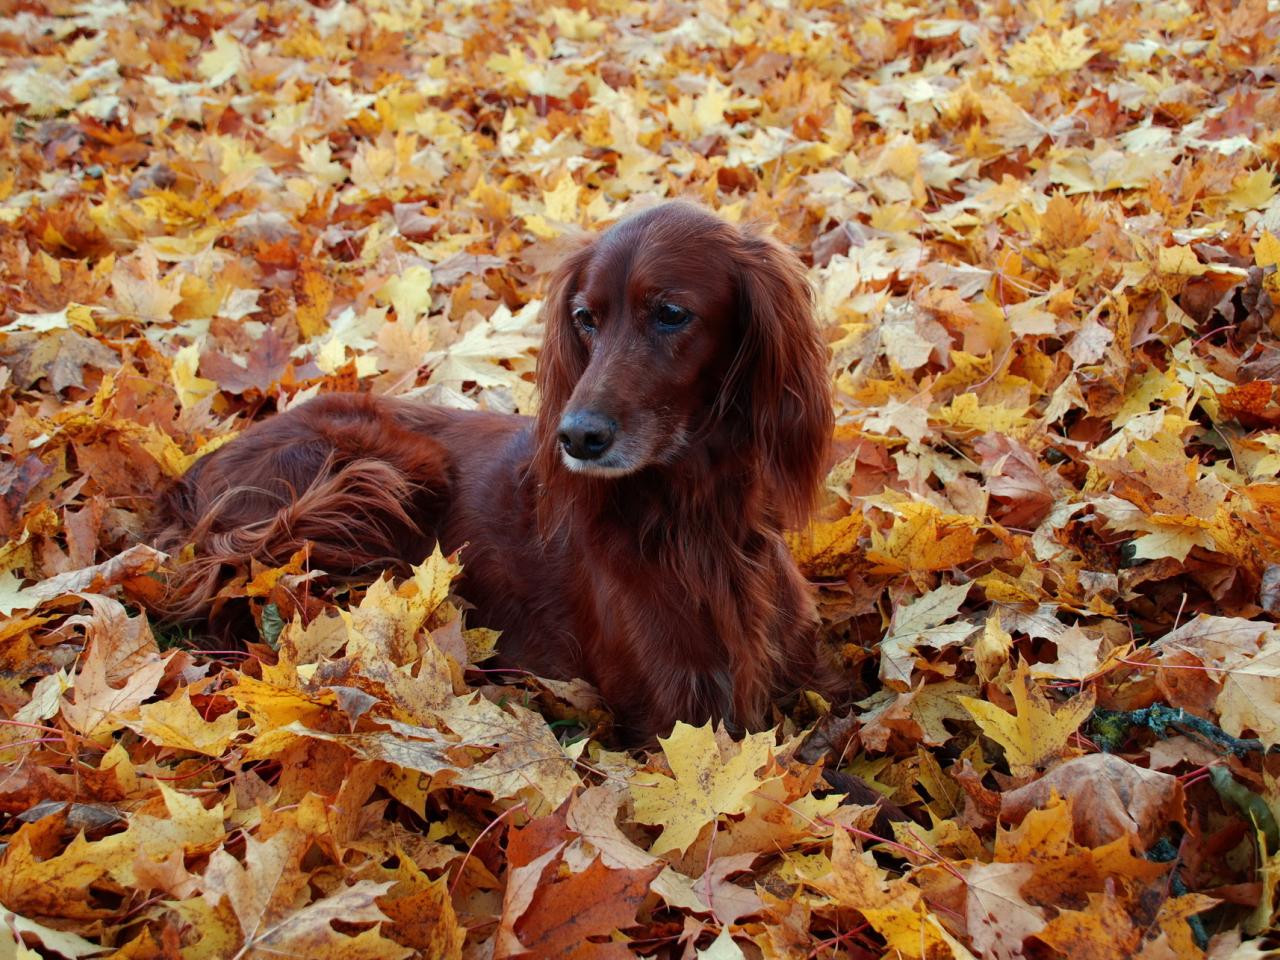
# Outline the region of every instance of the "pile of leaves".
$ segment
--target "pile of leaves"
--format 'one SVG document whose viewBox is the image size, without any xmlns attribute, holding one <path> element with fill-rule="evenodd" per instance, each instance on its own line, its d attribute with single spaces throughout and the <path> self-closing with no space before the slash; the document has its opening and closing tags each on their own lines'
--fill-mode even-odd
<svg viewBox="0 0 1280 960">
<path fill-rule="evenodd" d="M 303 0 L 8 0 L 0 27 L 0 811 L 0 954 L 15 957 L 880 957 L 1263 957 L 1280 884 L 1280 629 L 1280 195 L 1280 15 L 1268 0 L 766 2 Z M 530 413 L 543 281 L 571 239 L 642 203 L 689 195 L 734 221 L 761 220 L 806 257 L 832 348 L 837 452 L 822 513 L 792 546 L 816 586 L 826 650 L 847 677 L 848 703 L 809 698 L 745 740 L 682 724 L 654 751 L 621 752 L 586 685 L 502 679 L 483 667 L 496 638 L 469 620 L 449 586 L 467 557 L 427 556 L 409 579 L 335 588 L 301 557 L 227 585 L 252 602 L 262 638 L 242 650 L 205 649 L 146 615 L 171 561 L 144 542 L 154 497 L 195 460 L 254 421 L 326 391 L 372 391 L 455 405 Z"/>
</svg>

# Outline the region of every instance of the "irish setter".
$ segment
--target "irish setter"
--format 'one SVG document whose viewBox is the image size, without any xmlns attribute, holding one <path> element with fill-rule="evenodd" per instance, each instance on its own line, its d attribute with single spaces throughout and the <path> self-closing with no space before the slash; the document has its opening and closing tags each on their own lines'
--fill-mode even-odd
<svg viewBox="0 0 1280 960">
<path fill-rule="evenodd" d="M 251 558 L 278 564 L 309 542 L 311 565 L 340 576 L 421 561 L 437 540 L 447 552 L 462 547 L 462 594 L 480 624 L 499 629 L 501 662 L 553 678 L 585 677 L 601 691 L 626 739 L 644 739 L 669 731 L 675 721 L 722 719 L 735 728 L 760 726 L 772 697 L 814 682 L 820 674 L 812 599 L 780 533 L 806 520 L 822 477 L 832 425 L 826 348 L 813 319 L 811 297 L 799 259 L 773 239 L 733 226 L 691 203 L 672 202 L 626 218 L 574 254 L 557 270 L 544 310 L 546 337 L 536 372 L 542 403 L 537 418 L 450 409 L 383 397 L 331 393 L 256 425 L 196 464 L 161 502 L 159 543 L 170 550 L 192 542 L 197 558 L 176 574 L 171 612 L 187 620 L 209 615 L 220 581 Z"/>
</svg>

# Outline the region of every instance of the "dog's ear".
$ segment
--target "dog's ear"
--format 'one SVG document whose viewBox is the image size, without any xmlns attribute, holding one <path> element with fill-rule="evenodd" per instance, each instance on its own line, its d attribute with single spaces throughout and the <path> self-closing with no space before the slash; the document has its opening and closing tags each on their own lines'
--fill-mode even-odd
<svg viewBox="0 0 1280 960">
<path fill-rule="evenodd" d="M 539 395 L 539 406 L 536 425 L 536 456 L 538 472 L 545 481 L 559 462 L 559 446 L 557 437 L 561 415 L 577 383 L 585 371 L 589 358 L 587 350 L 574 330 L 569 302 L 576 292 L 593 249 L 589 242 L 569 253 L 553 273 L 548 293 L 541 309 L 541 317 L 544 327 L 544 340 L 538 359 L 536 377 Z"/>
<path fill-rule="evenodd" d="M 783 521 L 798 526 L 807 522 L 826 468 L 833 423 L 827 348 L 814 319 L 813 295 L 802 263 L 788 248 L 768 237 L 744 233 L 738 253 L 740 268 L 739 295 L 744 337 L 739 404 L 745 407 L 749 431 L 764 483 Z"/>
</svg>

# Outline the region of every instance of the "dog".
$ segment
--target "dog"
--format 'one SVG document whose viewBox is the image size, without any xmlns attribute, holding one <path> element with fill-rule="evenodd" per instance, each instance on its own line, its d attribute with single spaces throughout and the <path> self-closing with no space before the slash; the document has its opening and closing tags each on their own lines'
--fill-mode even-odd
<svg viewBox="0 0 1280 960">
<path fill-rule="evenodd" d="M 540 406 L 537 418 L 451 409 L 401 399 L 353 394 L 327 394 L 253 426 L 195 464 L 158 505 L 158 545 L 171 550 L 191 543 L 196 556 L 174 576 L 167 613 L 186 621 L 209 617 L 220 582 L 253 559 L 278 565 L 307 544 L 311 565 L 339 577 L 419 563 L 437 543 L 447 552 L 461 547 L 464 572 L 457 592 L 474 608 L 470 621 L 500 630 L 499 662 L 553 678 L 583 677 L 599 689 L 624 737 L 638 741 L 667 733 L 676 722 L 723 721 L 734 729 L 758 728 L 766 721 L 771 698 L 824 682 L 812 594 L 783 541 L 783 530 L 806 523 L 825 472 L 832 426 L 828 356 L 801 261 L 779 242 L 685 202 L 670 202 L 627 217 L 568 257 L 555 273 L 543 310 L 546 332 L 537 367 Z"/>
</svg>

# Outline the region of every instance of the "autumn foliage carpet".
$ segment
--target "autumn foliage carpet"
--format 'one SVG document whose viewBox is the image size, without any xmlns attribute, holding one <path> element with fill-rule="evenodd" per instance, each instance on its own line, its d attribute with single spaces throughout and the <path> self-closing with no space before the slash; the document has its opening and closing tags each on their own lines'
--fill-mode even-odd
<svg viewBox="0 0 1280 960">
<path fill-rule="evenodd" d="M 569 0 L 563 5 L 379 0 L 357 3 L 8 0 L 0 5 L 0 885 L 0 957 L 241 958 L 559 957 L 1246 958 L 1266 956 L 1280 878 L 1280 533 L 1280 195 L 1280 16 L 1274 2 L 907 2 L 701 3 Z M 832 348 L 837 454 L 820 517 L 792 546 L 818 588 L 825 646 L 848 677 L 848 704 L 809 699 L 745 741 L 683 725 L 652 754 L 617 751 L 589 688 L 529 678 L 502 686 L 483 667 L 495 637 L 470 625 L 449 585 L 467 557 L 427 557 L 411 579 L 338 589 L 317 578 L 302 556 L 227 587 L 253 603 L 262 639 L 244 650 L 203 650 L 144 614 L 168 561 L 141 540 L 155 492 L 254 419 L 336 389 L 406 394 L 448 404 L 530 412 L 542 281 L 570 237 L 649 197 L 694 197 L 734 220 L 761 219 L 806 257 Z"/>
</svg>

